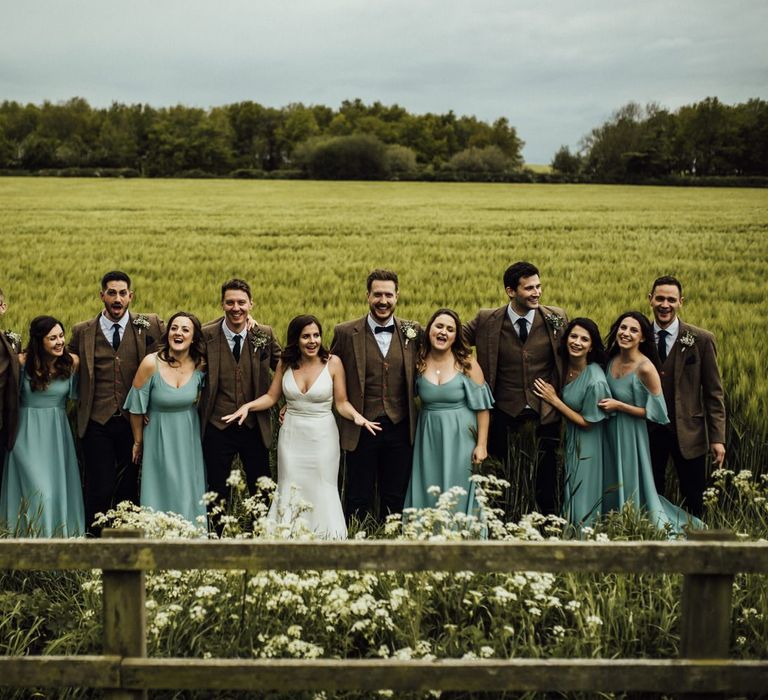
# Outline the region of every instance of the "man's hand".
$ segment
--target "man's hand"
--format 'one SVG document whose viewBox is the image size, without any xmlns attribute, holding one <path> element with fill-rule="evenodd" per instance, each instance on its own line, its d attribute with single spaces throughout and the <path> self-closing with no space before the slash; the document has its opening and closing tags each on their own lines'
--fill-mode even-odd
<svg viewBox="0 0 768 700">
<path fill-rule="evenodd" d="M 710 446 L 712 457 L 712 466 L 718 468 L 722 467 L 725 457 L 725 445 L 722 443 L 711 443 Z"/>
</svg>

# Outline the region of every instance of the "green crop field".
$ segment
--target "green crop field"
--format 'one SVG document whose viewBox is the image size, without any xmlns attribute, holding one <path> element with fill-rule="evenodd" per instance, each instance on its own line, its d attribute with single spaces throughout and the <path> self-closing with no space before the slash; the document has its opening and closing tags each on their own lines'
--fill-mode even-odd
<svg viewBox="0 0 768 700">
<path fill-rule="evenodd" d="M 255 290 L 255 316 L 282 335 L 292 315 L 315 312 L 331 332 L 334 324 L 365 312 L 365 276 L 375 266 L 396 269 L 401 279 L 400 315 L 424 321 L 438 305 L 453 306 L 467 320 L 479 307 L 503 304 L 502 272 L 513 260 L 528 259 L 541 268 L 545 302 L 563 306 L 569 314 L 593 316 L 605 333 L 615 315 L 630 307 L 648 311 L 646 295 L 655 276 L 674 273 L 684 282 L 684 319 L 716 332 L 729 400 L 739 425 L 765 435 L 768 382 L 765 371 L 766 307 L 768 268 L 768 193 L 764 190 L 606 186 L 397 183 L 0 178 L 0 284 L 10 303 L 3 327 L 23 331 L 34 314 L 58 314 L 68 326 L 98 312 L 98 279 L 107 269 L 122 268 L 134 277 L 135 309 L 168 315 L 181 308 L 197 313 L 204 321 L 216 315 L 220 282 L 234 275 L 247 279 Z"/>
</svg>

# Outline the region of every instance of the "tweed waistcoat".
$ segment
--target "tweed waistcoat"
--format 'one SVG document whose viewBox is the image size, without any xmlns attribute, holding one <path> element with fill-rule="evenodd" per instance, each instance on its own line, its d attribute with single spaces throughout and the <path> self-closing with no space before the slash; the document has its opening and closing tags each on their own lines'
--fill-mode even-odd
<svg viewBox="0 0 768 700">
<path fill-rule="evenodd" d="M 495 406 L 509 415 L 516 416 L 528 405 L 541 416 L 542 402 L 533 392 L 533 380 L 539 377 L 551 382 L 555 364 L 555 359 L 546 325 L 539 314 L 535 314 L 533 323 L 525 344 L 521 343 L 509 317 L 505 314 L 501 332 L 496 380 L 494 390 Z"/>
<path fill-rule="evenodd" d="M 222 421 L 221 417 L 232 413 L 245 403 L 258 397 L 253 396 L 252 380 L 254 356 L 247 341 L 242 347 L 239 362 L 235 362 L 234 356 L 222 331 L 220 331 L 218 341 L 220 345 L 220 361 L 218 381 L 218 388 L 215 399 L 213 411 L 210 417 L 209 422 L 219 429 L 225 429 L 231 426 Z M 250 428 L 256 427 L 257 422 L 257 415 L 251 411 L 243 424 Z"/>
<path fill-rule="evenodd" d="M 383 357 L 371 330 L 366 326 L 365 350 L 366 354 L 365 367 L 365 395 L 363 415 L 370 420 L 386 415 L 393 423 L 397 424 L 408 416 L 408 396 L 402 347 L 397 336 L 393 337 L 387 356 Z"/>
<path fill-rule="evenodd" d="M 115 351 L 100 328 L 96 328 L 94 355 L 94 375 L 93 379 L 94 395 L 90 419 L 102 425 L 121 410 L 130 386 L 125 384 L 121 368 L 126 363 L 136 365 L 130 374 L 133 375 L 138 368 L 137 347 L 133 331 L 130 327 L 125 330 L 117 352 Z"/>
</svg>

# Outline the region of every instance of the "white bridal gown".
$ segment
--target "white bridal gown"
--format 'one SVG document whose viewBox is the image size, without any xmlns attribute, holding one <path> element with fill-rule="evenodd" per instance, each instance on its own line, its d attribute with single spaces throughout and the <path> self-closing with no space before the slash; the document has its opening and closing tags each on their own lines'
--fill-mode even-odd
<svg viewBox="0 0 768 700">
<path fill-rule="evenodd" d="M 308 528 L 324 538 L 343 539 L 348 536 L 337 484 L 340 453 L 338 428 L 332 411 L 333 395 L 333 383 L 327 363 L 312 386 L 303 395 L 299 389 L 290 367 L 283 375 L 282 386 L 287 408 L 278 439 L 278 481 L 277 490 L 268 518 L 287 524 L 296 518 L 295 511 L 301 500 L 313 506 L 300 516 Z"/>
</svg>

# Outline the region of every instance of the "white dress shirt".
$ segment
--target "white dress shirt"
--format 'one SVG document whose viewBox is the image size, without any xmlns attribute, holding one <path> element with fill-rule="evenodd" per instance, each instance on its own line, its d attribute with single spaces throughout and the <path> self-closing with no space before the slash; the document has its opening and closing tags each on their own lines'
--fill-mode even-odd
<svg viewBox="0 0 768 700">
<path fill-rule="evenodd" d="M 658 325 L 656 321 L 654 321 L 653 326 L 655 341 L 656 346 L 658 347 L 659 330 L 666 330 L 667 334 L 665 341 L 667 353 L 668 357 L 671 353 L 675 342 L 679 333 L 680 320 L 676 317 L 674 321 L 665 329 L 661 329 Z"/>
<path fill-rule="evenodd" d="M 233 340 L 237 334 L 241 337 L 240 350 L 242 356 L 247 337 L 247 328 L 245 328 L 240 333 L 236 333 L 229 328 L 225 319 L 222 323 L 222 329 L 231 351 L 234 352 L 235 341 Z"/>
<path fill-rule="evenodd" d="M 369 313 L 367 319 L 368 325 L 372 333 L 383 356 L 386 357 L 388 353 L 396 328 L 392 333 L 386 332 L 376 333 L 375 331 L 376 327 L 385 327 L 394 326 L 395 322 L 393 315 L 386 323 L 382 324 L 375 321 Z"/>
<path fill-rule="evenodd" d="M 520 329 L 518 323 L 519 319 L 524 319 L 526 322 L 527 331 L 530 334 L 535 315 L 535 309 L 531 309 L 523 316 L 516 313 L 512 307 L 511 302 L 508 306 L 508 316 L 518 337 L 520 334 Z"/>
<path fill-rule="evenodd" d="M 121 342 L 129 321 L 129 314 L 127 311 L 119 321 L 113 321 L 106 316 L 106 312 L 102 312 L 100 316 L 100 327 L 109 344 L 112 345 L 114 333 L 114 326 L 117 322 L 119 335 Z"/>
</svg>

